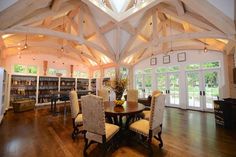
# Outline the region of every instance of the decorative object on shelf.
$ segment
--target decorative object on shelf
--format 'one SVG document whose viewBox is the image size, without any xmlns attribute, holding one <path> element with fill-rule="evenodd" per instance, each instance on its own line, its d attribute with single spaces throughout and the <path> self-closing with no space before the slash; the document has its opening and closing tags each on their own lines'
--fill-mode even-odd
<svg viewBox="0 0 236 157">
<path fill-rule="evenodd" d="M 170 62 L 170 55 L 167 55 L 163 56 L 163 64 L 169 64 Z"/>
<path fill-rule="evenodd" d="M 47 74 L 48 65 L 48 61 L 44 60 L 43 63 L 43 73 L 45 77 Z"/>
<path fill-rule="evenodd" d="M 177 54 L 178 62 L 185 62 L 186 60 L 186 52 L 181 52 L 183 53 L 179 53 Z"/>
<path fill-rule="evenodd" d="M 61 77 L 62 75 L 62 73 L 56 73 L 57 78 L 58 77 Z"/>
<path fill-rule="evenodd" d="M 156 65 L 157 63 L 157 58 L 155 57 L 153 58 L 151 58 L 150 61 L 150 65 Z"/>
<path fill-rule="evenodd" d="M 123 93 L 127 87 L 128 82 L 127 78 L 122 78 L 121 75 L 117 74 L 116 73 L 116 77 L 112 80 L 111 79 L 111 83 L 110 87 L 112 88 L 116 95 L 116 100 L 121 100 L 121 99 L 123 95 Z"/>
</svg>

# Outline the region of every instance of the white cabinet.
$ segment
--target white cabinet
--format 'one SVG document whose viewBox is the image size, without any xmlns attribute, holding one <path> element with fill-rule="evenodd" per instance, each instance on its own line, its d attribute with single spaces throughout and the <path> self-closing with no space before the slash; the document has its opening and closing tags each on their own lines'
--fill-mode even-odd
<svg viewBox="0 0 236 157">
<path fill-rule="evenodd" d="M 7 72 L 2 68 L 0 68 L 0 123 L 2 120 L 6 109 L 6 105 L 7 93 L 6 95 L 7 91 Z"/>
</svg>

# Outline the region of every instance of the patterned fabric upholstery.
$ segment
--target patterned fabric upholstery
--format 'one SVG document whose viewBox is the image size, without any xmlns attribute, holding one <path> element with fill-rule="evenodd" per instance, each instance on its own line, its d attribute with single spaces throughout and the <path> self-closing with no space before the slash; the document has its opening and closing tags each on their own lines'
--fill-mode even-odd
<svg viewBox="0 0 236 157">
<path fill-rule="evenodd" d="M 77 92 L 75 91 L 71 91 L 69 95 L 70 99 L 71 113 L 72 118 L 76 118 L 78 114 L 80 111 L 78 100 Z"/>
<path fill-rule="evenodd" d="M 103 98 L 98 96 L 92 95 L 89 95 L 81 97 L 82 108 L 83 116 L 83 129 L 87 131 L 86 136 L 87 139 L 101 143 L 102 143 L 102 136 L 105 135 L 106 135 L 106 140 L 108 140 L 119 131 L 119 127 L 115 125 L 111 124 L 105 123 L 105 115 L 103 102 Z"/>
<path fill-rule="evenodd" d="M 165 103 L 165 95 L 164 95 L 160 93 L 154 96 L 155 102 L 151 107 L 150 120 L 150 128 L 153 132 L 154 134 L 158 133 L 158 127 L 162 124 L 163 120 L 164 111 Z"/>
<path fill-rule="evenodd" d="M 138 102 L 138 90 L 134 90 L 132 89 L 131 91 L 131 89 L 127 91 L 127 101 L 134 102 Z"/>
<path fill-rule="evenodd" d="M 108 90 L 104 89 L 100 90 L 98 90 L 98 96 L 102 97 L 103 99 L 103 101 L 109 101 L 109 95 Z"/>
<path fill-rule="evenodd" d="M 143 135 L 146 136 L 150 135 L 149 134 L 149 130 L 152 130 L 153 135 L 157 135 L 156 134 L 161 131 L 161 127 L 159 126 L 162 124 L 163 118 L 164 109 L 165 101 L 165 95 L 164 95 L 160 93 L 154 96 L 155 101 L 154 105 L 151 106 L 150 117 L 151 117 L 149 121 L 145 119 L 142 119 L 135 122 L 131 124 L 129 128 L 133 131 Z"/>
<path fill-rule="evenodd" d="M 151 105 L 152 106 L 154 104 L 155 100 L 155 95 L 158 95 L 163 92 L 160 92 L 162 91 L 156 90 L 152 92 Z M 148 109 L 147 111 L 143 111 L 144 117 L 144 119 L 149 120 L 150 118 L 150 112 Z"/>
</svg>

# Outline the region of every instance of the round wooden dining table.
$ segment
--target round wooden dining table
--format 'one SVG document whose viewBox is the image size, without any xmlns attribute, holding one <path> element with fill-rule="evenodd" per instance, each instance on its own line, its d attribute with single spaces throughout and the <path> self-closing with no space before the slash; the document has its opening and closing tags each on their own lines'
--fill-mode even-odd
<svg viewBox="0 0 236 157">
<path fill-rule="evenodd" d="M 105 103 L 104 101 L 104 106 L 106 117 L 112 117 L 114 121 L 113 123 L 117 124 L 118 125 L 122 126 L 122 117 L 126 116 L 126 124 L 128 124 L 130 119 L 134 117 L 139 113 L 141 113 L 145 108 L 145 106 L 144 105 L 137 102 L 131 102 L 125 101 L 124 104 L 119 106 L 117 105 L 112 101 L 106 101 Z"/>
</svg>

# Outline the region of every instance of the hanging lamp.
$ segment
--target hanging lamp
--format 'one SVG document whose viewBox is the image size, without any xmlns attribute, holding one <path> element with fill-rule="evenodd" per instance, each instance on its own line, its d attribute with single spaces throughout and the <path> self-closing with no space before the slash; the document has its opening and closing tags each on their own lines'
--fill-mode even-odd
<svg viewBox="0 0 236 157">
<path fill-rule="evenodd" d="M 170 18 L 170 31 L 171 41 L 170 42 L 171 46 L 170 53 L 174 52 L 173 51 L 172 46 L 172 24 L 171 15 Z"/>
<path fill-rule="evenodd" d="M 207 47 L 206 46 L 206 40 L 205 38 L 204 47 L 204 53 L 207 53 L 208 51 Z"/>
</svg>

